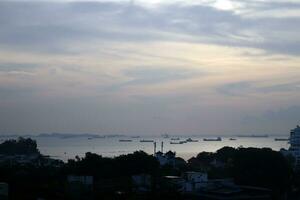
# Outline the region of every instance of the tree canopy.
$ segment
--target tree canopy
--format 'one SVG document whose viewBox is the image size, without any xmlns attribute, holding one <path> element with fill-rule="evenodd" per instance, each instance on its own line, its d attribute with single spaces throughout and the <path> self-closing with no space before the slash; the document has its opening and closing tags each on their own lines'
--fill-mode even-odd
<svg viewBox="0 0 300 200">
<path fill-rule="evenodd" d="M 21 154 L 26 155 L 35 153 L 39 153 L 39 150 L 37 149 L 37 145 L 36 141 L 31 139 L 32 138 L 26 138 L 20 137 L 16 140 L 17 139 L 13 139 L 7 140 L 0 144 L 0 154 L 13 155 Z"/>
</svg>

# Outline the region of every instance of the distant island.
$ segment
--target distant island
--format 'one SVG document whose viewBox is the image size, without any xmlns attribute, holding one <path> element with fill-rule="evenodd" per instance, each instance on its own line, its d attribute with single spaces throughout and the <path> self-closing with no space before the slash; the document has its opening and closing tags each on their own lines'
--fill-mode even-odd
<svg viewBox="0 0 300 200">
<path fill-rule="evenodd" d="M 98 138 L 102 138 L 106 136 L 97 135 L 99 134 L 85 133 L 76 134 L 74 133 L 42 133 L 36 136 L 39 137 L 53 137 L 66 138 L 83 137 Z"/>
<path fill-rule="evenodd" d="M 120 137 L 124 137 L 125 135 L 118 134 L 108 135 L 102 135 L 94 133 L 41 133 L 36 135 L 30 134 L 20 135 L 14 134 L 10 134 L 0 135 L 0 137 L 5 138 L 15 138 L 24 137 L 28 138 L 41 137 L 51 137 L 64 138 L 62 139 L 69 138 L 81 137 L 96 138 L 107 138 Z"/>
</svg>

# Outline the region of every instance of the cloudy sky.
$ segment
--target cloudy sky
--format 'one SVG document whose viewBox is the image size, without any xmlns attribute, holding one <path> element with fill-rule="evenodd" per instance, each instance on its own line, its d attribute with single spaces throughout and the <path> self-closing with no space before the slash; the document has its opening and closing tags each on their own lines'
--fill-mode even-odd
<svg viewBox="0 0 300 200">
<path fill-rule="evenodd" d="M 300 2 L 296 0 L 170 0 L 93 1 L 0 1 L 0 134 L 36 134 L 44 132 L 59 132 L 115 134 L 219 134 L 244 134 L 264 133 L 287 134 L 300 120 Z"/>
</svg>

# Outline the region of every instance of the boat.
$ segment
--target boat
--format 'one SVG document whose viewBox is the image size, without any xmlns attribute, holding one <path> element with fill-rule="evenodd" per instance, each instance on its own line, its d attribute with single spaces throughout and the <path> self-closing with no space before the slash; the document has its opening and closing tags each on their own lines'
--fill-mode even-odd
<svg viewBox="0 0 300 200">
<path fill-rule="evenodd" d="M 246 137 L 261 138 L 266 138 L 270 136 L 267 134 L 253 134 L 251 135 L 239 135 L 236 137 Z"/>
<path fill-rule="evenodd" d="M 289 138 L 276 138 L 273 140 L 278 141 L 289 141 Z"/>
<path fill-rule="evenodd" d="M 106 137 L 104 136 L 100 136 L 96 135 L 98 136 L 94 136 L 94 139 L 102 139 Z"/>
<path fill-rule="evenodd" d="M 165 138 L 169 138 L 169 135 L 167 134 L 162 134 L 162 137 Z"/>
<path fill-rule="evenodd" d="M 140 138 L 140 136 L 133 136 L 130 138 Z"/>
<path fill-rule="evenodd" d="M 170 144 L 182 144 L 184 143 L 178 142 L 170 142 Z"/>
<path fill-rule="evenodd" d="M 171 138 L 171 140 L 180 140 L 180 138 L 178 137 L 176 138 Z"/>
<path fill-rule="evenodd" d="M 229 140 L 233 141 L 237 139 L 235 138 L 230 138 Z"/>
<path fill-rule="evenodd" d="M 190 138 L 189 138 L 185 140 L 187 141 L 185 142 L 198 142 L 198 140 L 193 140 Z"/>
<path fill-rule="evenodd" d="M 221 137 L 216 137 L 218 138 L 204 138 L 203 141 L 222 141 Z"/>
<path fill-rule="evenodd" d="M 142 139 L 144 140 L 140 140 L 140 142 L 154 142 L 154 140 L 148 140 Z"/>
<path fill-rule="evenodd" d="M 132 140 L 128 139 L 120 139 L 119 142 L 132 142 Z"/>
</svg>

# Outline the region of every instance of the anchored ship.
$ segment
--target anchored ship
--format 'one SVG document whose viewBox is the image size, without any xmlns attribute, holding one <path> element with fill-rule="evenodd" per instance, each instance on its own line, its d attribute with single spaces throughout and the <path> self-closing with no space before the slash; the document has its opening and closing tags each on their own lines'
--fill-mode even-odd
<svg viewBox="0 0 300 200">
<path fill-rule="evenodd" d="M 218 138 L 204 138 L 203 141 L 222 141 L 221 137 L 216 137 Z"/>
</svg>

